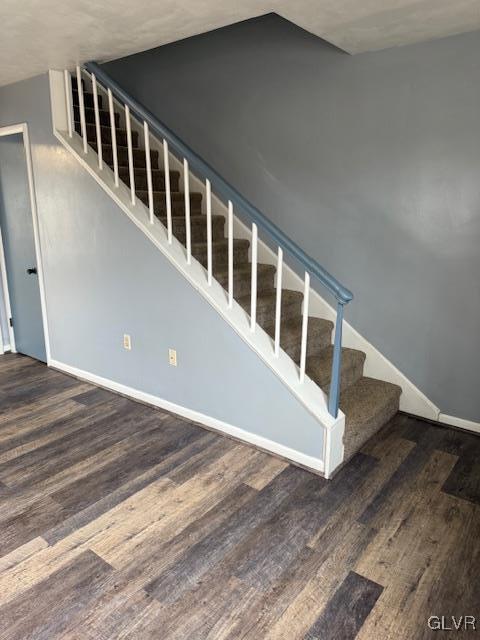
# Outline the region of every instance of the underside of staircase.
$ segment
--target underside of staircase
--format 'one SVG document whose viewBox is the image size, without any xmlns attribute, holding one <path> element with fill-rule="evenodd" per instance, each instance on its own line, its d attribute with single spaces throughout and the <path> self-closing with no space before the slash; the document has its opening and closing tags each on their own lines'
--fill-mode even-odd
<svg viewBox="0 0 480 640">
<path fill-rule="evenodd" d="M 345 415 L 344 448 L 344 461 L 350 459 L 366 441 L 393 417 L 398 410 L 401 388 L 385 381 L 364 376 L 365 353 L 358 350 L 342 347 L 340 408 Z M 330 384 L 333 354 L 332 337 L 333 322 L 317 317 L 308 317 L 306 375 L 328 394 Z M 301 356 L 302 316 L 303 294 L 296 290 L 282 289 L 281 326 L 281 348 L 298 364 Z M 257 272 L 257 322 L 273 339 L 275 328 L 275 314 L 276 292 L 275 283 L 276 269 L 275 265 L 258 263 Z M 251 284 L 250 243 L 248 239 L 234 239 L 233 295 L 235 299 L 246 312 L 250 314 Z M 203 266 L 207 267 L 207 231 L 206 216 L 202 211 L 202 192 L 190 192 L 191 248 L 192 254 Z M 228 248 L 225 233 L 226 218 L 222 215 L 212 215 L 212 237 L 213 277 L 226 289 L 228 285 Z M 185 194 L 180 189 L 180 171 L 170 170 L 172 225 L 173 234 L 184 246 L 186 241 Z M 153 149 L 150 154 L 154 210 L 155 215 L 163 224 L 167 225 L 165 174 L 159 162 L 159 152 Z M 146 155 L 137 131 L 132 133 L 133 158 L 136 196 L 148 206 L 149 200 Z M 115 115 L 117 153 L 119 177 L 128 187 L 130 180 L 126 130 L 121 127 L 118 110 Z M 113 168 L 112 132 L 109 112 L 99 95 L 100 118 L 103 162 Z M 85 90 L 83 94 L 84 100 L 87 141 L 90 147 L 97 151 L 97 138 L 93 94 Z M 82 134 L 78 90 L 73 88 L 73 117 L 75 132 Z"/>
</svg>

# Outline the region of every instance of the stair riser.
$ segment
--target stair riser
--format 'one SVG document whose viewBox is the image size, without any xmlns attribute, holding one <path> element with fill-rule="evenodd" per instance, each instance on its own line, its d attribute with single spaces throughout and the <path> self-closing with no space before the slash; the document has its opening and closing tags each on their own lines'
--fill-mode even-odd
<svg viewBox="0 0 480 640">
<path fill-rule="evenodd" d="M 172 205 L 176 203 L 184 204 L 185 200 L 185 192 L 176 192 L 171 189 L 170 198 Z M 190 193 L 190 206 L 191 208 L 196 206 L 201 207 L 202 195 L 195 193 Z M 166 197 L 165 191 L 161 192 L 154 192 L 153 194 L 154 204 L 164 204 Z M 148 191 L 137 189 L 137 196 L 145 202 L 148 201 Z"/>
<path fill-rule="evenodd" d="M 331 331 L 320 334 L 308 335 L 307 340 L 307 357 L 317 355 L 331 343 Z M 295 340 L 291 339 L 287 341 L 281 339 L 281 347 L 297 364 L 300 362 L 301 346 L 301 336 L 297 336 Z"/>
<path fill-rule="evenodd" d="M 87 124 L 87 140 L 91 146 L 96 145 L 97 138 L 96 133 L 96 129 L 94 124 Z M 126 131 L 121 129 L 116 129 L 116 135 L 117 145 L 124 146 L 128 145 Z M 101 127 L 101 134 L 102 144 L 111 145 L 111 129 L 106 127 Z M 134 148 L 138 147 L 138 133 L 132 131 L 132 147 Z M 75 123 L 75 129 L 81 136 L 81 128 L 80 123 Z"/>
<path fill-rule="evenodd" d="M 133 152 L 133 156 L 134 166 L 145 168 L 146 166 L 146 156 L 144 150 L 135 149 Z M 127 149 L 123 147 L 119 147 L 117 150 L 118 164 L 124 166 L 128 166 L 128 153 Z M 113 168 L 113 152 L 111 147 L 103 147 L 103 160 Z M 158 169 L 158 151 L 151 151 L 150 158 L 151 156 L 151 163 L 152 169 Z M 91 145 L 95 148 L 96 148 L 96 145 Z"/>
<path fill-rule="evenodd" d="M 228 251 L 222 247 L 219 248 L 214 246 L 212 248 L 212 260 L 214 267 L 225 267 L 228 263 Z M 234 264 L 245 264 L 248 260 L 248 247 L 234 247 Z M 206 247 L 192 247 L 192 255 L 205 267 L 207 267 L 207 254 Z"/>
<path fill-rule="evenodd" d="M 184 213 L 185 201 L 185 194 L 180 192 L 173 192 L 171 189 L 170 199 L 172 208 L 175 207 L 180 207 L 182 213 Z M 164 191 L 160 193 L 153 193 L 153 197 L 155 209 L 165 210 L 166 204 L 166 195 Z M 190 197 L 190 210 L 192 214 L 193 211 L 201 213 L 201 197 L 191 194 Z M 145 190 L 137 189 L 137 197 L 148 206 L 148 194 Z"/>
<path fill-rule="evenodd" d="M 344 367 L 342 362 L 341 374 L 341 378 L 340 391 L 342 391 L 362 378 L 364 370 L 364 362 L 360 362 L 362 363 L 357 363 L 353 366 L 349 367 Z M 328 394 L 330 390 L 330 383 L 322 386 L 323 390 Z"/>
<path fill-rule="evenodd" d="M 165 181 L 163 173 L 158 173 L 152 172 L 152 187 L 154 191 L 165 191 Z M 138 190 L 147 190 L 148 188 L 146 173 L 135 171 L 135 188 Z M 172 192 L 178 192 L 179 188 L 180 176 L 176 173 L 170 172 L 170 187 Z M 120 167 L 119 173 L 121 179 L 128 187 L 130 184 L 128 170 L 122 170 Z M 148 196 L 147 201 L 148 203 Z"/>
<path fill-rule="evenodd" d="M 185 216 L 185 206 L 183 202 L 176 201 L 172 201 L 171 206 L 172 215 L 177 216 Z M 154 209 L 155 215 L 160 216 L 166 216 L 166 203 L 164 202 L 162 203 L 158 202 L 154 204 Z M 201 214 L 201 206 L 198 202 L 191 205 L 190 210 L 191 215 L 197 215 Z M 147 201 L 146 206 L 148 206 L 148 198 Z"/>
<path fill-rule="evenodd" d="M 257 302 L 256 320 L 259 325 L 266 330 L 271 330 L 275 323 L 275 303 L 263 304 Z M 302 303 L 295 301 L 282 305 L 281 317 L 282 321 L 286 321 L 291 320 L 298 316 L 301 312 Z"/>
<path fill-rule="evenodd" d="M 399 396 L 397 398 L 390 400 L 374 417 L 370 419 L 367 427 L 362 431 L 361 436 L 357 434 L 355 438 L 351 439 L 347 429 L 344 438 L 344 444 L 345 448 L 344 453 L 344 461 L 348 460 L 362 447 L 364 443 L 392 419 L 399 410 Z"/>
<path fill-rule="evenodd" d="M 234 298 L 238 299 L 251 294 L 251 276 L 247 275 L 240 277 L 235 277 L 235 272 L 233 286 Z M 274 287 L 274 275 L 269 273 L 264 274 L 259 274 L 257 277 L 257 291 L 259 294 L 273 291 Z M 228 282 L 222 279 L 220 283 L 226 290 L 228 286 Z"/>
<path fill-rule="evenodd" d="M 105 126 L 110 126 L 110 117 L 109 112 L 102 110 L 99 113 L 100 123 Z M 93 109 L 87 108 L 85 110 L 85 118 L 87 123 L 95 124 L 95 114 Z M 75 106 L 73 108 L 75 122 L 80 122 L 80 112 L 79 107 Z M 120 115 L 117 113 L 114 114 L 116 128 L 118 128 L 120 124 Z"/>
<path fill-rule="evenodd" d="M 85 92 L 83 94 L 85 107 L 94 109 L 94 101 L 93 94 Z M 79 106 L 78 92 L 73 88 L 73 106 Z M 98 95 L 98 104 L 100 110 L 103 106 L 103 99 L 101 95 Z"/>
<path fill-rule="evenodd" d="M 191 242 L 207 242 L 206 221 L 204 218 L 200 223 L 192 220 L 191 229 Z M 186 244 L 186 226 L 184 221 L 172 220 L 172 231 L 174 236 L 185 246 Z M 212 222 L 212 237 L 214 241 L 224 239 L 224 232 L 225 220 L 216 220 Z M 165 216 L 158 217 L 166 228 L 167 225 L 167 220 Z"/>
</svg>

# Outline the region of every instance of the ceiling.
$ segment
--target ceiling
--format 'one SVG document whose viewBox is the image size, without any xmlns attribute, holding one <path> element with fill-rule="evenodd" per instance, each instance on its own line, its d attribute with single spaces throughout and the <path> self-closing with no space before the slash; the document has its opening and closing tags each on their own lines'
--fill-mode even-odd
<svg viewBox="0 0 480 640">
<path fill-rule="evenodd" d="M 267 13 L 274 12 L 345 50 L 354 53 L 423 41 L 452 34 L 480 29 L 480 0 L 242 0 L 157 0 L 4 0 L 0 0 L 0 86 L 42 73 L 51 68 L 71 68 L 77 61 L 112 59 L 154 47 Z"/>
</svg>

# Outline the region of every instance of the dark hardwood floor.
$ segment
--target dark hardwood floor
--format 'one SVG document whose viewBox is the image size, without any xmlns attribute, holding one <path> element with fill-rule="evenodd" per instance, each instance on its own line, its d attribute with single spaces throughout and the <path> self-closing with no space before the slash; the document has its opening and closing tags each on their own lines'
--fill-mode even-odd
<svg viewBox="0 0 480 640">
<path fill-rule="evenodd" d="M 430 616 L 451 616 L 480 615 L 480 438 L 399 415 L 369 442 L 330 482 L 176 417 L 88 385 L 21 356 L 0 356 L 0 640 L 214 639 L 359 640 L 475 637 L 480 631 L 431 631 L 426 623 Z"/>
</svg>

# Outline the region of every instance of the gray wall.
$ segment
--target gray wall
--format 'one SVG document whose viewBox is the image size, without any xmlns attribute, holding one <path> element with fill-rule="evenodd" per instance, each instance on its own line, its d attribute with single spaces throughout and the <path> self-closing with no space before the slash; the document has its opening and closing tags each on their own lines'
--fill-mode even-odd
<svg viewBox="0 0 480 640">
<path fill-rule="evenodd" d="M 130 221 L 68 152 L 53 138 L 50 111 L 48 77 L 42 76 L 0 89 L 0 126 L 27 121 L 30 127 L 33 161 L 45 272 L 48 315 L 53 359 L 127 385 L 208 415 L 311 455 L 320 457 L 323 444 L 322 432 L 316 422 L 251 350 Z M 168 347 L 177 348 L 178 368 L 168 366 Z M 123 333 L 131 333 L 133 350 L 129 353 L 122 348 Z"/>
<path fill-rule="evenodd" d="M 347 319 L 446 413 L 476 420 L 480 419 L 479 371 L 480 339 L 480 32 L 471 33 L 423 44 L 350 57 L 275 15 L 271 15 L 109 63 L 106 68 L 126 90 L 139 99 L 316 259 L 353 290 L 356 299 L 347 310 Z"/>
</svg>

